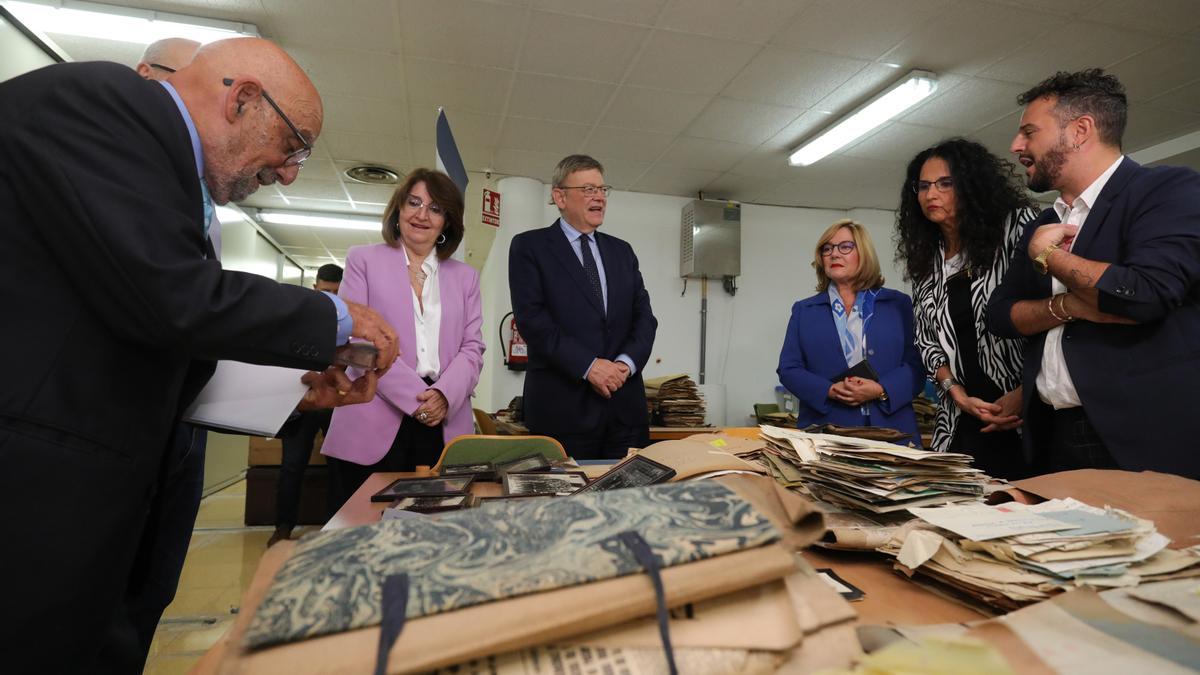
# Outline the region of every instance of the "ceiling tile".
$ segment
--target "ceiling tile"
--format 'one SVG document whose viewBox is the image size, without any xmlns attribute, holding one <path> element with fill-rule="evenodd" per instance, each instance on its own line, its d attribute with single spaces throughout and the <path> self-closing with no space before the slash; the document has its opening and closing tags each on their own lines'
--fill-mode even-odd
<svg viewBox="0 0 1200 675">
<path fill-rule="evenodd" d="M 410 164 L 408 145 L 405 139 L 379 134 L 332 131 L 322 135 L 322 139 L 327 143 L 335 159 L 343 161 L 370 162 L 381 163 L 387 166 L 406 167 Z"/>
<path fill-rule="evenodd" d="M 310 228 L 315 231 L 320 241 L 324 246 L 332 251 L 344 251 L 352 246 L 380 243 L 381 233 L 359 230 L 351 230 L 332 228 Z"/>
<path fill-rule="evenodd" d="M 736 2 L 707 0 L 671 0 L 657 23 L 658 27 L 672 30 L 756 43 L 765 43 L 783 26 L 787 25 L 803 5 L 793 0 L 740 0 Z"/>
<path fill-rule="evenodd" d="M 777 175 L 767 179 L 760 177 L 726 173 L 719 176 L 704 187 L 705 198 L 746 202 L 753 202 L 758 200 L 760 196 L 767 193 L 770 189 L 786 180 L 783 175 Z"/>
<path fill-rule="evenodd" d="M 1002 58 L 1029 44 L 1034 36 L 1030 34 L 1030 26 L 1040 26 L 1055 20 L 1053 16 L 1031 10 L 1014 11 L 1012 7 L 980 3 L 959 2 L 918 27 L 898 45 L 881 57 L 885 61 L 900 65 L 903 69 L 924 68 L 938 73 L 949 72 L 973 75 Z M 1039 44 L 1030 48 L 1041 49 L 1045 46 Z"/>
<path fill-rule="evenodd" d="M 643 161 L 648 163 L 658 158 L 674 139 L 674 135 L 634 130 L 605 127 L 597 127 L 591 132 L 583 151 L 599 158 Z M 607 163 L 608 159 L 600 160 Z"/>
<path fill-rule="evenodd" d="M 331 199 L 318 199 L 295 197 L 291 197 L 288 201 L 287 209 L 292 210 L 325 212 L 334 213 L 343 213 L 352 211 L 348 203 L 344 198 L 335 200 Z"/>
<path fill-rule="evenodd" d="M 604 0 L 600 2 L 593 0 L 532 0 L 532 6 L 536 9 L 641 25 L 653 25 L 666 0 Z"/>
<path fill-rule="evenodd" d="M 1143 101 L 1160 96 L 1164 93 L 1195 80 L 1200 76 L 1200 42 L 1189 39 L 1173 39 L 1112 66 L 1108 71 L 1118 77 L 1126 87 L 1127 93 L 1131 101 Z"/>
<path fill-rule="evenodd" d="M 399 64 L 400 58 L 387 55 L 379 56 L 364 52 L 303 45 L 286 45 L 287 52 L 306 72 L 322 95 L 334 95 L 339 94 L 358 97 L 393 100 L 404 98 L 404 79 Z"/>
<path fill-rule="evenodd" d="M 763 144 L 772 148 L 789 150 L 798 146 L 800 142 L 814 135 L 819 131 L 833 122 L 835 117 L 826 113 L 810 110 L 805 112 L 770 139 Z"/>
<path fill-rule="evenodd" d="M 590 127 L 586 125 L 509 117 L 504 122 L 498 145 L 500 149 L 512 149 L 537 151 L 565 156 L 579 151 L 586 137 Z"/>
<path fill-rule="evenodd" d="M 390 2 L 384 3 L 373 0 L 341 0 L 337 2 L 322 0 L 260 0 L 267 14 L 270 33 L 264 36 L 275 39 L 286 38 L 287 44 L 307 44 L 333 46 L 359 50 L 398 53 L 399 35 L 395 4 Z"/>
<path fill-rule="evenodd" d="M 647 161 L 616 159 L 604 159 L 597 155 L 604 167 L 605 182 L 620 190 L 628 190 L 652 164 Z"/>
<path fill-rule="evenodd" d="M 237 203 L 240 206 L 252 208 L 288 208 L 290 205 L 290 201 L 283 197 L 272 187 L 261 189 L 247 198 Z"/>
<path fill-rule="evenodd" d="M 266 223 L 258 223 L 262 228 L 274 240 L 284 247 L 311 254 L 320 254 L 323 250 L 314 228 Z"/>
<path fill-rule="evenodd" d="M 756 146 L 716 140 L 687 137 L 677 138 L 670 148 L 659 160 L 658 164 L 723 172 L 727 171 L 754 150 Z"/>
<path fill-rule="evenodd" d="M 407 78 L 409 102 L 427 104 L 434 109 L 438 106 L 444 107 L 449 114 L 462 110 L 470 112 L 490 113 L 495 114 L 502 109 L 513 78 L 513 71 L 456 64 L 413 57 L 406 59 L 405 71 Z"/>
<path fill-rule="evenodd" d="M 748 63 L 760 47 L 750 44 L 661 30 L 655 31 L 627 78 L 625 83 L 684 92 L 717 93 Z"/>
<path fill-rule="evenodd" d="M 279 191 L 289 199 L 302 198 L 336 200 L 343 200 L 347 197 L 340 181 L 327 181 L 301 177 L 291 184 L 286 186 L 280 185 Z"/>
<path fill-rule="evenodd" d="M 523 73 L 517 73 L 509 103 L 508 114 L 522 117 L 535 118 L 590 124 L 594 123 L 615 87 L 611 85 L 582 80 Z"/>
<path fill-rule="evenodd" d="M 523 71 L 619 83 L 650 29 L 601 21 L 595 19 L 542 12 L 534 12 L 531 17 L 528 33 L 519 63 L 519 69 Z"/>
<path fill-rule="evenodd" d="M 339 171 L 332 161 L 328 159 L 319 158 L 314 155 L 309 158 L 302 166 L 301 176 L 306 179 L 311 179 L 333 181 L 340 180 Z"/>
<path fill-rule="evenodd" d="M 330 94 L 322 97 L 325 113 L 323 131 L 347 131 L 365 133 L 378 133 L 385 130 L 389 135 L 403 137 L 408 136 L 408 126 L 407 111 L 403 105 L 393 101 L 359 98 Z"/>
<path fill-rule="evenodd" d="M 977 78 L 972 78 L 946 92 L 918 105 L 903 115 L 900 119 L 926 126 L 945 128 L 948 133 L 960 133 L 967 130 L 983 127 L 1021 107 L 1016 102 L 1017 95 L 1029 87 L 1024 85 Z"/>
<path fill-rule="evenodd" d="M 671 92 L 639 87 L 623 86 L 618 89 L 600 124 L 613 127 L 677 134 L 691 123 L 711 99 L 710 95 Z"/>
<path fill-rule="evenodd" d="M 464 0 L 439 0 L 435 3 L 424 0 L 400 0 L 403 51 L 407 55 L 424 57 L 472 65 L 499 67 L 511 67 L 515 62 L 526 19 L 526 9 Z"/>
<path fill-rule="evenodd" d="M 508 149 L 501 148 L 496 151 L 493 170 L 498 173 L 515 176 L 524 176 L 536 179 L 545 183 L 549 183 L 557 164 L 564 156 L 560 154 Z"/>
<path fill-rule="evenodd" d="M 850 78 L 835 90 L 816 103 L 813 107 L 816 110 L 840 115 L 850 111 L 903 77 L 909 71 L 882 64 L 869 64 Z M 957 78 L 952 81 L 961 81 L 962 77 L 951 75 L 939 75 L 939 91 L 947 85 L 947 78 Z"/>
<path fill-rule="evenodd" d="M 1022 110 L 1015 111 L 995 122 L 985 127 L 972 132 L 969 137 L 985 145 L 993 154 L 1010 161 L 1014 161 L 1014 155 L 1008 150 L 1018 130 Z"/>
<path fill-rule="evenodd" d="M 1158 107 L 1174 109 L 1196 113 L 1200 113 L 1200 79 L 1193 83 L 1168 92 L 1159 97 L 1153 99 L 1149 102 Z"/>
<path fill-rule="evenodd" d="M 721 91 L 724 96 L 799 108 L 808 108 L 839 88 L 865 67 L 867 62 L 808 51 L 801 51 L 788 48 L 767 46 Z"/>
<path fill-rule="evenodd" d="M 689 197 L 694 197 L 708 184 L 721 174 L 716 171 L 660 166 L 654 166 L 649 169 L 634 186 L 635 191 Z"/>
<path fill-rule="evenodd" d="M 1075 71 L 1093 67 L 1106 67 L 1160 43 L 1160 38 L 1141 32 L 1071 18 L 1067 20 L 1058 20 L 1048 26 L 1028 48 L 1021 49 L 983 70 L 981 74 L 987 77 L 1032 85 L 1052 75 L 1058 70 Z M 1043 42 L 1055 41 L 1053 68 L 1047 68 L 1045 52 L 1036 45 Z M 1055 40 L 1057 36 L 1072 35 L 1071 40 Z"/>
<path fill-rule="evenodd" d="M 899 122 L 893 122 L 879 131 L 860 141 L 841 154 L 870 159 L 898 161 L 906 163 L 920 151 L 933 145 L 939 141 L 952 134 L 943 129 L 920 126 Z"/>
<path fill-rule="evenodd" d="M 802 110 L 742 101 L 725 98 L 716 98 L 688 128 L 688 135 L 753 145 L 758 145 L 774 136 L 791 122 L 799 117 Z"/>
<path fill-rule="evenodd" d="M 774 44 L 811 49 L 863 59 L 873 60 L 884 54 L 912 32 L 946 11 L 951 5 L 950 0 L 889 0 L 883 3 L 876 0 L 815 0 L 799 14 L 789 26 L 772 39 Z"/>
<path fill-rule="evenodd" d="M 1124 136 L 1124 148 L 1126 152 L 1133 152 L 1141 149 L 1193 131 L 1200 130 L 1200 114 L 1160 108 L 1152 104 L 1134 103 L 1130 105 L 1127 125 Z"/>
<path fill-rule="evenodd" d="M 860 186 L 870 184 L 893 187 L 898 196 L 905 180 L 906 162 L 896 162 L 867 159 L 845 155 L 835 155 L 826 158 L 812 165 L 803 167 L 793 167 L 791 173 L 796 180 L 811 182 L 847 184 Z"/>
<path fill-rule="evenodd" d="M 767 183 L 790 176 L 790 167 L 787 160 L 789 151 L 785 149 L 762 146 L 753 151 L 734 166 L 730 172 L 734 174 L 762 179 Z"/>
<path fill-rule="evenodd" d="M 500 129 L 501 117 L 494 115 L 463 111 L 454 112 L 446 111 L 446 117 L 455 140 L 461 152 L 466 152 L 465 148 L 476 146 L 489 146 L 494 144 Z M 413 141 L 434 143 L 436 139 L 437 109 L 426 104 L 412 104 L 410 108 L 412 137 Z"/>
<path fill-rule="evenodd" d="M 398 186 L 359 184 L 347 180 L 344 184 L 351 198 L 360 205 L 372 204 L 382 206 L 386 206 Z"/>
<path fill-rule="evenodd" d="M 1087 12 L 1090 18 L 1122 28 L 1139 28 L 1174 35 L 1182 34 L 1200 27 L 1200 14 L 1195 0 L 1156 0 L 1151 5 L 1142 0 L 1104 0 Z"/>
</svg>

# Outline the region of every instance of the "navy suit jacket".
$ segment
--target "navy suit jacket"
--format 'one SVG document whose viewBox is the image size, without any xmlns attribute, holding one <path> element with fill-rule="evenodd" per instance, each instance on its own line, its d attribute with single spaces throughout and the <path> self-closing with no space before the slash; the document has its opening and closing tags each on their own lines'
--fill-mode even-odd
<svg viewBox="0 0 1200 675">
<path fill-rule="evenodd" d="M 835 377 L 847 369 L 827 293 L 822 292 L 794 304 L 779 361 L 777 372 L 781 383 L 799 399 L 798 427 L 803 428 L 812 424 L 831 423 L 846 426 L 863 426 L 863 416 L 858 406 L 850 406 L 828 399 L 828 391 Z M 875 303 L 875 314 L 866 327 L 867 359 L 879 376 L 889 400 L 869 402 L 870 426 L 893 428 L 911 434 L 910 440 L 920 448 L 921 442 L 911 402 L 923 387 L 923 367 L 914 344 L 912 303 L 908 296 L 896 290 L 881 288 Z"/>
<path fill-rule="evenodd" d="M 518 329 L 528 345 L 529 361 L 524 384 L 524 416 L 530 430 L 539 433 L 585 433 L 602 429 L 608 411 L 624 426 L 649 426 L 642 373 L 651 353 L 657 327 L 636 258 L 629 243 L 598 231 L 593 234 L 605 269 L 608 295 L 607 315 L 588 284 L 583 269 L 556 220 L 549 227 L 518 234 L 510 243 L 509 276 L 511 298 Z M 598 395 L 583 377 L 595 357 L 612 360 L 622 353 L 630 355 L 638 370 L 609 400 Z"/>
<path fill-rule="evenodd" d="M 1085 259 L 1112 263 L 1097 283 L 1100 310 L 1138 321 L 1137 325 L 1097 324 L 1079 320 L 1064 326 L 1063 355 L 1089 420 L 1121 468 L 1128 470 L 1156 470 L 1196 477 L 1200 471 L 1200 416 L 1195 413 L 1194 393 L 1200 381 L 1200 173 L 1181 167 L 1142 167 L 1126 157 L 1102 190 L 1071 250 Z M 1012 305 L 1019 300 L 1049 298 L 1052 278 L 1037 272 L 1027 254 L 1029 240 L 1040 225 L 1059 220 L 1052 208 L 1027 227 L 1009 272 L 992 297 L 988 310 L 988 329 L 1004 338 L 1019 336 L 1010 316 Z M 1030 403 L 1037 394 L 1035 381 L 1041 366 L 1045 337 L 1045 332 L 1029 338 L 1023 376 L 1026 453 L 1032 458 L 1043 434 L 1036 412 L 1031 420 Z"/>
</svg>

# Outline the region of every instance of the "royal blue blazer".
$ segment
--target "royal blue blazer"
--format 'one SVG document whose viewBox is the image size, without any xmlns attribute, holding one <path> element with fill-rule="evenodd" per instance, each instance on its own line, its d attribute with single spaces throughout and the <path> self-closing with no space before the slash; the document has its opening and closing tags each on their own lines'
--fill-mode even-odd
<svg viewBox="0 0 1200 675">
<path fill-rule="evenodd" d="M 887 397 L 887 401 L 877 400 L 868 403 L 869 415 L 865 421 L 859 406 L 845 405 L 827 398 L 834 377 L 848 368 L 841 346 L 827 293 L 822 292 L 794 304 L 781 352 L 777 371 L 780 381 L 798 400 L 798 429 L 812 424 L 831 423 L 844 426 L 876 426 L 900 430 L 910 435 L 910 442 L 922 447 L 911 402 L 924 386 L 923 367 L 914 344 L 912 303 L 910 297 L 896 290 L 881 288 L 875 302 L 875 314 L 866 327 L 866 357 L 879 376 Z"/>
</svg>

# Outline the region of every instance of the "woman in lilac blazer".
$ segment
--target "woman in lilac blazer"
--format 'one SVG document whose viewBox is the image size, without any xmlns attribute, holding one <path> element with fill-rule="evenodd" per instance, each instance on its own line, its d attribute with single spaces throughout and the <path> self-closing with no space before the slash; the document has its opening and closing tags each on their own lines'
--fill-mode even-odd
<svg viewBox="0 0 1200 675">
<path fill-rule="evenodd" d="M 484 346 L 481 331 L 482 316 L 478 273 L 468 265 L 449 258 L 463 239 L 463 197 L 446 174 L 417 168 L 395 192 L 383 215 L 383 243 L 350 248 L 339 296 L 374 308 L 397 330 L 402 355 L 379 381 L 376 397 L 368 403 L 336 409 L 321 451 L 329 460 L 331 503 L 341 506 L 373 471 L 411 471 L 418 465 L 433 465 L 445 444 L 457 436 L 473 432 L 473 415 L 470 400 L 481 371 Z"/>
</svg>

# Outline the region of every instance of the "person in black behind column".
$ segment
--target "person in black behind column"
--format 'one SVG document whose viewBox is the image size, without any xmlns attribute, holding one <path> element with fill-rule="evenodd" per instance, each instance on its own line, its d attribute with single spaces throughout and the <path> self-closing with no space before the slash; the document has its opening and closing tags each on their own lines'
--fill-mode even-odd
<svg viewBox="0 0 1200 675">
<path fill-rule="evenodd" d="M 1096 68 L 1074 73 L 1060 72 L 1020 95 L 1017 102 L 1026 106 L 1011 148 L 1025 167 L 1030 188 L 1037 192 L 1059 190 L 1055 204 L 1027 227 L 1010 270 L 988 304 L 988 329 L 1004 337 L 1030 336 L 1023 366 L 1025 449 L 1049 472 L 1092 467 L 1158 471 L 1200 477 L 1200 455 L 1196 451 L 1200 422 L 1188 395 L 1200 377 L 1200 173 L 1181 167 L 1142 167 L 1122 154 L 1121 143 L 1128 108 L 1123 85 L 1114 77 Z"/>
<path fill-rule="evenodd" d="M 299 419 L 291 421 L 282 437 L 282 456 L 276 496 L 276 528 L 268 542 L 268 547 L 282 540 L 290 539 L 292 531 L 297 523 L 302 483 L 318 430 L 327 435 L 332 417 L 332 409 L 326 409 L 301 413 Z M 321 266 L 317 272 L 313 289 L 337 295 L 343 275 L 343 269 L 337 264 L 330 263 Z"/>
<path fill-rule="evenodd" d="M 989 297 L 1006 273 L 1025 224 L 1036 216 L 1031 199 L 1017 182 L 1012 165 L 973 141 L 954 137 L 918 153 L 908 165 L 895 232 L 896 256 L 913 288 L 915 341 L 929 378 L 940 387 L 941 399 L 933 431 L 932 450 L 968 453 L 975 458 L 974 465 L 991 476 L 1013 480 L 1026 477 L 1031 473 L 1022 453 L 1020 436 L 1021 368 L 1025 340 L 998 338 L 986 330 L 984 314 Z"/>
<path fill-rule="evenodd" d="M 641 372 L 650 356 L 657 326 L 633 249 L 627 242 L 597 231 L 604 219 L 610 187 L 604 183 L 603 167 L 596 159 L 583 155 L 571 155 L 559 162 L 553 178 L 552 197 L 562 216 L 548 227 L 518 234 L 512 241 L 509 256 L 509 283 L 516 323 L 529 348 L 529 362 L 524 383 L 524 417 L 530 432 L 556 437 L 572 457 L 583 459 L 624 457 L 629 447 L 640 447 L 648 442 L 648 418 Z"/>
<path fill-rule="evenodd" d="M 320 97 L 300 68 L 279 48 L 261 39 L 212 42 L 165 83 L 146 81 L 125 65 L 97 62 L 53 65 L 0 83 L 0 299 L 7 311 L 0 351 L 12 355 L 0 395 L 0 509 L 14 516 L 5 533 L 15 546 L 0 556 L 0 577 L 12 580 L 0 622 L 0 649 L 5 673 L 136 672 L 144 654 L 127 648 L 133 629 L 113 636 L 113 623 L 128 621 L 122 595 L 136 578 L 133 563 L 152 512 L 173 424 L 213 370 L 194 367 L 198 359 L 235 359 L 271 365 L 324 368 L 334 360 L 336 346 L 353 335 L 376 344 L 385 368 L 396 358 L 396 333 L 369 308 L 252 274 L 222 270 L 205 238 L 215 205 L 243 199 L 263 184 L 293 182 L 321 127 Z M 340 400 L 363 401 L 373 396 L 377 373 L 368 373 L 353 383 L 338 369 L 303 376 L 311 386 L 303 407 L 328 407 Z"/>
</svg>

